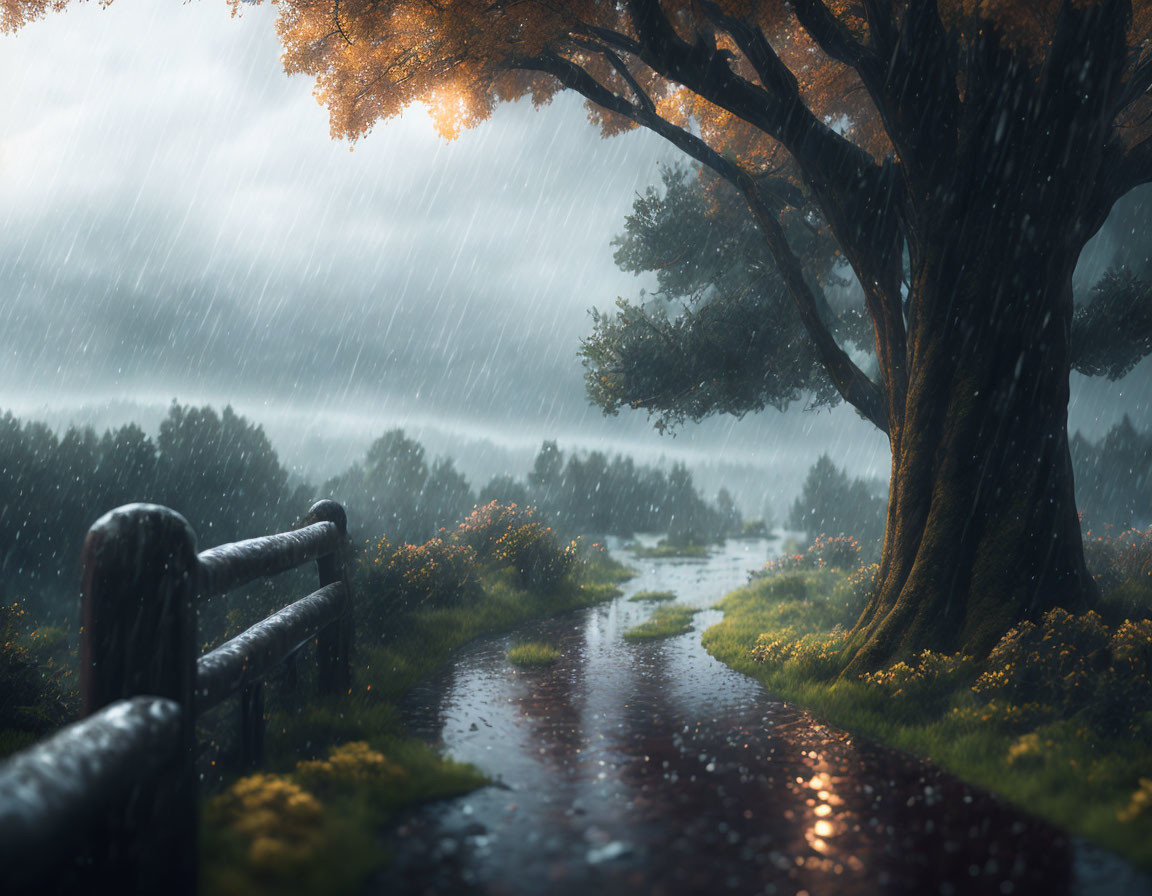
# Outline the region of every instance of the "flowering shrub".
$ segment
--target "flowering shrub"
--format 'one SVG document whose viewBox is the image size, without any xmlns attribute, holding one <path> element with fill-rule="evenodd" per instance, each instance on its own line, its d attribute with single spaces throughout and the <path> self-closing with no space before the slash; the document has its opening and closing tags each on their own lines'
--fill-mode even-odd
<svg viewBox="0 0 1152 896">
<path fill-rule="evenodd" d="M 515 568 L 523 586 L 531 588 L 553 588 L 565 579 L 575 566 L 577 558 L 577 543 L 558 544 L 552 530 L 541 521 L 533 509 L 492 502 L 475 510 L 456 530 L 455 538 L 474 549 L 479 558 Z"/>
<path fill-rule="evenodd" d="M 1041 740 L 1038 732 L 1032 731 L 1021 736 L 1010 745 L 1006 757 L 1007 765 L 1017 767 L 1042 764 L 1045 755 L 1051 751 L 1051 742 Z"/>
<path fill-rule="evenodd" d="M 754 661 L 770 667 L 782 668 L 786 665 L 804 677 L 819 680 L 831 678 L 838 674 L 841 667 L 840 654 L 847 636 L 847 632 L 811 633 L 796 639 L 792 637 L 790 630 L 761 634 L 751 652 L 751 656 Z"/>
<path fill-rule="evenodd" d="M 512 503 L 502 504 L 496 501 L 492 501 L 485 505 L 477 507 L 460 524 L 454 532 L 456 540 L 471 547 L 482 560 L 495 559 L 497 552 L 497 545 L 510 531 L 538 520 L 534 509 Z"/>
<path fill-rule="evenodd" d="M 562 546 L 557 544 L 550 529 L 537 522 L 530 522 L 511 530 L 497 543 L 496 558 L 514 566 L 524 586 L 532 588 L 552 588 L 564 580 L 575 565 L 577 554 L 577 543 L 573 541 Z"/>
<path fill-rule="evenodd" d="M 950 655 L 924 650 L 915 656 L 910 662 L 900 661 L 885 669 L 861 675 L 861 681 L 882 691 L 892 697 L 907 697 L 919 700 L 932 699 L 950 694 L 956 686 L 957 678 L 970 661 L 968 657 L 960 654 Z"/>
<path fill-rule="evenodd" d="M 1152 679 L 1152 621 L 1148 620 L 1131 621 L 1127 620 L 1115 629 L 1110 642 L 1111 666 L 1114 672 L 1127 680 L 1138 681 Z"/>
<path fill-rule="evenodd" d="M 511 568 L 526 589 L 551 589 L 567 578 L 578 563 L 578 542 L 559 545 L 551 529 L 538 518 L 534 510 L 494 502 L 476 509 L 452 532 L 441 531 L 441 535 L 420 545 L 395 545 L 385 538 L 368 548 L 361 562 L 362 590 L 373 601 L 357 607 L 368 636 L 383 636 L 395 623 L 397 615 L 417 609 L 455 607 L 479 595 L 480 587 L 478 561 Z"/>
<path fill-rule="evenodd" d="M 295 778 L 317 793 L 337 790 L 346 792 L 364 787 L 389 787 L 407 779 L 407 772 L 363 741 L 355 741 L 333 748 L 327 759 L 300 761 L 296 767 Z"/>
<path fill-rule="evenodd" d="M 861 552 L 861 545 L 854 537 L 842 535 L 830 536 L 821 534 L 802 553 L 786 554 L 775 560 L 769 562 L 760 570 L 753 574 L 750 578 L 758 578 L 786 571 L 822 569 L 852 569 L 858 566 Z"/>
<path fill-rule="evenodd" d="M 951 717 L 953 721 L 970 724 L 974 727 L 981 727 L 990 724 L 1008 731 L 1028 731 L 1055 718 L 1056 712 L 1052 707 L 1033 701 L 1018 704 L 993 699 L 981 706 L 953 707 Z"/>
<path fill-rule="evenodd" d="M 1102 592 L 1107 592 L 1129 583 L 1144 588 L 1152 588 L 1152 528 L 1143 530 L 1131 529 L 1116 535 L 1107 532 L 1103 535 L 1093 536 L 1090 532 L 1085 534 L 1084 542 L 1086 561 Z"/>
<path fill-rule="evenodd" d="M 839 606 L 847 616 L 858 618 L 879 586 L 879 563 L 861 565 L 836 586 L 834 595 Z"/>
<path fill-rule="evenodd" d="M 1152 621 L 1126 621 L 1111 631 L 1094 611 L 1075 616 L 1058 607 L 1046 613 L 1039 624 L 1025 621 L 1008 632 L 989 655 L 985 672 L 974 682 L 973 691 L 986 698 L 1000 698 L 1010 702 L 1035 702 L 1049 706 L 1062 718 L 1081 713 L 1104 731 L 1129 727 L 1136 716 L 1152 707 Z"/>
<path fill-rule="evenodd" d="M 382 633 L 396 613 L 422 608 L 436 608 L 456 605 L 474 596 L 478 588 L 474 551 L 470 547 L 440 538 L 435 538 L 421 545 L 393 545 L 383 537 L 369 553 L 362 567 L 366 581 L 365 593 L 377 597 L 377 602 L 362 615 L 370 629 Z"/>
<path fill-rule="evenodd" d="M 1082 706 L 1094 682 L 1096 668 L 1108 661 L 1105 652 L 1110 635 L 1098 615 L 1092 611 L 1075 617 L 1060 607 L 1047 612 L 1039 624 L 1025 621 L 1010 630 L 993 649 L 988 658 L 987 669 L 972 687 L 976 693 L 986 697 L 998 696 L 1011 700 L 1035 699 L 1069 711 Z"/>
<path fill-rule="evenodd" d="M 1152 528 L 1144 530 L 1129 530 L 1117 535 L 1107 534 L 1099 537 L 1085 536 L 1086 559 L 1103 595 L 1100 610 L 1112 621 L 1140 618 L 1152 618 Z"/>
<path fill-rule="evenodd" d="M 1152 779 L 1141 778 L 1137 790 L 1133 793 L 1129 805 L 1117 814 L 1117 818 L 1123 822 L 1132 822 L 1152 814 Z"/>
<path fill-rule="evenodd" d="M 58 648 L 57 639 L 42 629 L 27 637 L 18 631 L 25 612 L 18 603 L 0 604 L 0 729 L 42 734 L 62 724 L 69 714 L 69 710 L 51 655 Z"/>
<path fill-rule="evenodd" d="M 837 676 L 842 668 L 841 652 L 847 639 L 847 632 L 839 630 L 826 633 L 811 633 L 799 639 L 794 646 L 791 664 L 801 676 L 815 680 L 826 680 Z"/>
<path fill-rule="evenodd" d="M 282 875 L 290 872 L 292 867 L 305 864 L 325 842 L 323 808 L 316 798 L 286 777 L 268 774 L 257 774 L 239 779 L 223 794 L 213 799 L 210 811 L 213 821 L 240 838 L 246 845 L 248 862 L 256 870 Z"/>
<path fill-rule="evenodd" d="M 759 635 L 750 655 L 754 661 L 769 667 L 780 667 L 793 656 L 795 643 L 790 631 L 780 632 L 764 633 Z"/>
<path fill-rule="evenodd" d="M 1115 538 L 1116 552 L 1114 563 L 1116 569 L 1125 579 L 1138 581 L 1147 586 L 1152 586 L 1152 527 L 1144 530 L 1131 529 Z"/>
</svg>

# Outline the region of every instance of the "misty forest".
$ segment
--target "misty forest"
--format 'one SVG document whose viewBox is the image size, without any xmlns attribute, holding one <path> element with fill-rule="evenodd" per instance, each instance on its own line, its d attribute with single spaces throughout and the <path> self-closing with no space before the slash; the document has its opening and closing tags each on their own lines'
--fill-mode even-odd
<svg viewBox="0 0 1152 896">
<path fill-rule="evenodd" d="M 0 712 L 0 891 L 5 893 L 344 894 L 1152 894 L 1152 5 L 1141 0 L 267 0 L 0 0 Z"/>
</svg>

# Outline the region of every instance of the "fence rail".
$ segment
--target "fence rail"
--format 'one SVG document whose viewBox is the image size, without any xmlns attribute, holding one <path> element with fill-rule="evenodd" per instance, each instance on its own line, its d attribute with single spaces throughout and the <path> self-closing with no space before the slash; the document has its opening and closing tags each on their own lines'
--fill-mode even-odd
<svg viewBox="0 0 1152 896">
<path fill-rule="evenodd" d="M 260 762 L 264 740 L 263 680 L 282 663 L 294 664 L 299 649 L 316 639 L 318 688 L 324 695 L 346 692 L 351 680 L 352 598 L 345 565 L 346 517 L 340 504 L 323 500 L 312 507 L 301 529 L 220 546 L 197 554 L 195 533 L 179 513 L 158 505 L 131 504 L 108 513 L 90 528 L 84 547 L 80 684 L 84 718 L 0 764 L 0 876 L 6 892 L 49 891 L 64 872 L 130 891 L 196 892 L 198 807 L 196 716 L 239 693 L 241 758 L 247 766 Z M 285 607 L 203 656 L 197 656 L 196 605 L 255 581 L 316 561 L 320 589 Z"/>
<path fill-rule="evenodd" d="M 260 681 L 275 667 L 287 659 L 329 625 L 337 622 L 342 611 L 344 585 L 338 582 L 324 587 L 267 618 L 224 644 L 199 658 L 196 675 L 196 707 L 198 712 L 212 708 L 235 693 Z"/>
</svg>

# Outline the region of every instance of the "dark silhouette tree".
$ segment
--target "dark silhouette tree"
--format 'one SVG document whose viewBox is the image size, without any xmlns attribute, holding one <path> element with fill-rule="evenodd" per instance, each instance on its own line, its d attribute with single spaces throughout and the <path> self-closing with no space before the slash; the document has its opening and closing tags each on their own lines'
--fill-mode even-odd
<svg viewBox="0 0 1152 896">
<path fill-rule="evenodd" d="M 1092 443 L 1078 433 L 1072 439 L 1071 452 L 1076 471 L 1078 500 L 1087 526 L 1100 533 L 1109 525 L 1118 529 L 1152 524 L 1152 431 L 1140 432 L 1126 414 L 1098 443 Z"/>
<path fill-rule="evenodd" d="M 845 471 L 838 469 L 826 454 L 820 457 L 810 469 L 801 488 L 801 492 L 791 507 L 787 526 L 814 535 L 849 535 L 860 539 L 866 549 L 884 535 L 884 502 L 870 492 L 866 483 L 859 479 L 850 479 Z"/>
<path fill-rule="evenodd" d="M 514 477 L 506 474 L 500 474 L 492 478 L 481 490 L 476 502 L 481 506 L 487 505 L 493 501 L 503 504 L 514 504 L 518 506 L 527 506 L 530 502 L 529 492 L 525 484 Z"/>
<path fill-rule="evenodd" d="M 543 506 L 552 507 L 559 500 L 563 483 L 563 456 L 554 440 L 543 441 L 528 477 L 529 493 L 533 501 Z"/>
<path fill-rule="evenodd" d="M 424 518 L 422 503 L 429 472 L 423 446 L 398 428 L 387 432 L 368 447 L 363 464 L 356 464 L 324 485 L 324 492 L 345 506 L 350 518 L 359 521 L 360 530 L 372 537 L 386 536 L 394 543 L 419 543 L 425 541 L 434 531 L 430 522 Z"/>
<path fill-rule="evenodd" d="M 467 480 L 456 468 L 452 458 L 440 457 L 433 462 L 423 489 L 421 513 L 433 531 L 452 526 L 468 514 L 475 504 L 475 497 Z"/>
<path fill-rule="evenodd" d="M 289 518 L 300 509 L 286 507 L 289 494 L 287 473 L 261 427 L 236 414 L 229 405 L 219 414 L 211 407 L 183 406 L 173 401 L 166 418 L 161 423 L 157 440 L 159 480 L 156 499 L 183 514 L 192 525 L 203 548 L 276 531 L 286 514 Z"/>
</svg>

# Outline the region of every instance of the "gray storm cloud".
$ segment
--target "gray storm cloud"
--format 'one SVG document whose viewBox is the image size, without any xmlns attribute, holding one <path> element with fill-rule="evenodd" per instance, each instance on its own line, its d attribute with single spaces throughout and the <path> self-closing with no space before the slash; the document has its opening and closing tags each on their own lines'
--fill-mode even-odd
<svg viewBox="0 0 1152 896">
<path fill-rule="evenodd" d="M 224 2 L 173 3 L 119 0 L 107 9 L 87 3 L 0 41 L 0 353 L 0 406 L 21 409 L 107 399 L 232 401 L 260 420 L 261 406 L 363 413 L 390 422 L 438 416 L 537 436 L 567 432 L 657 445 L 640 415 L 604 421 L 585 402 L 577 350 L 591 305 L 604 307 L 646 284 L 615 269 L 610 244 L 637 192 L 657 178 L 657 164 L 678 156 L 647 132 L 602 141 L 572 96 L 539 111 L 524 103 L 498 108 L 493 121 L 446 145 L 419 108 L 381 126 L 353 149 L 332 140 L 308 80 L 283 76 L 270 7 L 252 8 L 234 20 Z M 686 431 L 668 450 L 720 448 L 766 461 L 789 445 L 814 442 L 859 465 L 885 471 L 884 440 L 842 408 L 832 415 L 768 414 L 738 424 L 717 420 Z M 1073 403 L 1073 424 L 1100 431 L 1126 407 L 1147 407 L 1148 364 L 1122 388 L 1097 383 Z M 1118 249 L 1108 243 L 1091 263 L 1105 265 Z"/>
<path fill-rule="evenodd" d="M 333 392 L 361 398 L 419 390 L 427 401 L 453 401 L 483 412 L 524 403 L 512 384 L 544 366 L 546 380 L 570 368 L 587 309 L 635 286 L 612 267 L 608 237 L 667 149 L 645 133 L 607 142 L 579 120 L 584 111 L 568 98 L 539 113 L 524 105 L 500 109 L 493 123 L 445 145 L 419 109 L 379 129 L 354 149 L 332 141 L 306 81 L 282 75 L 269 9 L 259 7 L 232 21 L 222 4 L 166 5 L 126 1 L 105 10 L 81 7 L 5 41 L 3 114 L 10 127 L 2 147 L 0 277 L 5 293 L 4 330 L 5 378 L 12 389 L 68 389 L 80 378 L 93 388 L 150 385 L 210 392 L 232 388 L 239 378 L 253 392 L 285 384 L 301 400 Z M 459 372 L 472 371 L 461 391 Z"/>
</svg>

